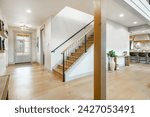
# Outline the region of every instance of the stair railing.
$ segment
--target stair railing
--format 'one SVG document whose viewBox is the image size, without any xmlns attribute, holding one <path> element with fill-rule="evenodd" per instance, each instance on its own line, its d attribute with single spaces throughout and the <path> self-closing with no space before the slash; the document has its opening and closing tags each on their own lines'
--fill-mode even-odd
<svg viewBox="0 0 150 117">
<path fill-rule="evenodd" d="M 87 52 L 87 40 L 89 36 L 93 34 L 93 29 L 94 28 L 90 29 L 80 38 L 75 41 L 61 53 L 63 57 L 63 82 L 65 82 L 65 73 L 67 70 L 67 68 L 69 68 L 71 63 L 70 62 L 72 61 L 69 61 L 69 56 L 75 52 L 76 52 L 77 48 L 78 50 L 84 43 L 84 48 L 81 49 L 81 51 L 79 51 L 79 54 L 83 53 L 82 54 Z M 76 57 L 75 59 L 77 59 Z"/>
</svg>

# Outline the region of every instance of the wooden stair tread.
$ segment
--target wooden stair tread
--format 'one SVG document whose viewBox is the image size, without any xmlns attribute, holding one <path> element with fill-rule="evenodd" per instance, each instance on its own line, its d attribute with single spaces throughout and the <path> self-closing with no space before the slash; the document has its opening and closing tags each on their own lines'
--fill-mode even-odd
<svg viewBox="0 0 150 117">
<path fill-rule="evenodd" d="M 85 52 L 85 42 L 81 44 L 81 46 L 80 44 L 76 50 L 75 48 L 75 52 L 72 52 L 70 56 L 69 55 L 65 61 L 65 71 L 71 67 Z M 57 68 L 56 68 L 52 70 L 60 76 L 63 77 L 63 64 L 58 64 Z M 86 43 L 87 44 L 86 47 L 87 49 L 93 45 L 94 41 L 94 37 L 92 34 L 91 36 L 87 38 Z"/>
<path fill-rule="evenodd" d="M 87 43 L 86 46 L 89 46 L 93 44 L 94 43 Z M 83 46 L 85 46 L 84 42 L 82 45 Z"/>
<path fill-rule="evenodd" d="M 62 64 L 57 65 L 63 68 L 63 64 Z M 66 66 L 65 64 L 65 68 L 67 69 L 71 66 Z"/>
<path fill-rule="evenodd" d="M 74 54 L 83 54 L 83 52 L 73 52 L 75 53 L 71 53 Z"/>
<path fill-rule="evenodd" d="M 79 57 L 74 56 L 73 57 L 72 55 L 68 57 L 73 58 L 79 59 L 77 58 Z"/>
<path fill-rule="evenodd" d="M 63 75 L 63 70 L 57 67 L 58 68 L 53 69 L 53 70 L 61 75 Z"/>
<path fill-rule="evenodd" d="M 74 61 L 68 60 L 67 60 L 64 62 L 74 63 Z"/>
<path fill-rule="evenodd" d="M 92 45 L 87 45 L 86 47 L 87 49 L 93 45 L 91 44 Z M 80 48 L 85 48 L 85 46 L 81 46 Z"/>
<path fill-rule="evenodd" d="M 72 55 L 70 56 L 66 59 L 71 60 L 75 62 L 79 57 L 77 57 Z"/>
</svg>

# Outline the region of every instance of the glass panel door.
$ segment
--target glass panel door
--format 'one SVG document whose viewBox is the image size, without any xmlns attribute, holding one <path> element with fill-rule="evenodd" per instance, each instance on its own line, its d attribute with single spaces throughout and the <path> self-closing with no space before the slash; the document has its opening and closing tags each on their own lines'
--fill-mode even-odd
<svg viewBox="0 0 150 117">
<path fill-rule="evenodd" d="M 16 63 L 20 63 L 31 62 L 31 41 L 32 43 L 30 35 L 24 34 L 17 34 L 16 37 Z"/>
</svg>

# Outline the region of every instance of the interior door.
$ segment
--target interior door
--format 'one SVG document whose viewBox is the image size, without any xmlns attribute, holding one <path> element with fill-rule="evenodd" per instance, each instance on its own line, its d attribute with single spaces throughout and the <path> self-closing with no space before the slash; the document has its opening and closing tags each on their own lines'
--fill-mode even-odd
<svg viewBox="0 0 150 117">
<path fill-rule="evenodd" d="M 16 63 L 22 63 L 31 62 L 31 55 L 32 57 L 31 52 L 31 45 L 32 41 L 31 40 L 31 36 L 28 34 L 17 34 L 16 37 L 16 55 L 15 59 Z"/>
<path fill-rule="evenodd" d="M 45 47 L 44 43 L 45 39 L 45 29 L 43 27 L 40 31 L 41 39 L 41 64 L 44 65 L 45 65 L 45 52 L 44 54 Z"/>
</svg>

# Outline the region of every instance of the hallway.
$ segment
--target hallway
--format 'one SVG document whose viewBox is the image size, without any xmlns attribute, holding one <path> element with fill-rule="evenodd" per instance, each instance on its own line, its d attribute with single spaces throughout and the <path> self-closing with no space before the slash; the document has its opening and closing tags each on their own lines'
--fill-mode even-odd
<svg viewBox="0 0 150 117">
<path fill-rule="evenodd" d="M 92 96 L 93 96 L 92 92 L 93 94 L 92 78 L 88 77 L 79 79 L 65 83 L 62 82 L 61 79 L 56 76 L 56 75 L 45 70 L 40 65 L 36 64 L 19 64 L 15 65 L 8 66 L 7 73 L 11 74 L 9 89 L 9 99 L 12 100 L 79 100 L 77 99 L 84 100 L 93 99 Z"/>
</svg>

